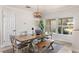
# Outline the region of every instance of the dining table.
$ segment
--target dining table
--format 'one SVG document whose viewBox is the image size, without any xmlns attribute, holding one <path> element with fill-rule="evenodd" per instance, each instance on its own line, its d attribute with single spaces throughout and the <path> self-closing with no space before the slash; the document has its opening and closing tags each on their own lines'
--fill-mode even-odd
<svg viewBox="0 0 79 59">
<path fill-rule="evenodd" d="M 15 36 L 15 39 L 20 42 L 25 43 L 23 42 L 28 43 L 29 41 L 29 49 L 31 49 L 32 47 L 33 51 L 31 52 L 34 52 L 33 40 L 38 39 L 45 38 L 45 35 L 43 34 L 39 34 L 41 35 L 19 35 Z"/>
<path fill-rule="evenodd" d="M 46 36 L 43 34 L 39 34 L 41 35 L 19 35 L 15 36 L 15 39 L 20 42 L 29 41 L 36 39 L 43 38 Z"/>
</svg>

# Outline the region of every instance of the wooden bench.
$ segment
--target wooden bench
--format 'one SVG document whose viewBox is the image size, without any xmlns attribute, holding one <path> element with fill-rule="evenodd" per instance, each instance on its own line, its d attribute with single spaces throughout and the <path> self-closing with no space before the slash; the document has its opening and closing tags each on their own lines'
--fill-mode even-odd
<svg viewBox="0 0 79 59">
<path fill-rule="evenodd" d="M 38 53 L 41 49 L 45 48 L 47 49 L 51 47 L 52 47 L 52 51 L 54 49 L 52 45 L 54 42 L 54 41 L 47 40 L 47 41 L 37 43 L 36 45 L 38 48 Z"/>
</svg>

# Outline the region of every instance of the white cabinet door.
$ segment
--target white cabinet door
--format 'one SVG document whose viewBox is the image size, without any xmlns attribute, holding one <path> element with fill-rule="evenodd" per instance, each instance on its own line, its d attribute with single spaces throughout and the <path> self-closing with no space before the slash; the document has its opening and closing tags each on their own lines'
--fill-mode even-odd
<svg viewBox="0 0 79 59">
<path fill-rule="evenodd" d="M 73 35 L 72 38 L 73 36 L 72 46 L 72 50 L 75 51 L 79 52 L 79 30 L 77 31 L 73 31 Z"/>
<path fill-rule="evenodd" d="M 6 8 L 4 9 L 3 10 L 3 37 L 2 44 L 3 46 L 7 46 L 10 45 L 10 40 L 9 36 L 15 33 L 12 31 L 15 30 L 15 14 L 10 10 Z"/>
</svg>

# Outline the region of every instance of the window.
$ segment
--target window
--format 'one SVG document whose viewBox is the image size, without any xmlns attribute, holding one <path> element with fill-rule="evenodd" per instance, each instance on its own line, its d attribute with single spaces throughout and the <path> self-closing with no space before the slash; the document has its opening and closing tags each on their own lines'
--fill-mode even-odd
<svg viewBox="0 0 79 59">
<path fill-rule="evenodd" d="M 59 18 L 58 21 L 58 33 L 61 34 L 72 34 L 73 26 L 73 18 L 71 17 L 67 17 L 69 18 Z"/>
<path fill-rule="evenodd" d="M 56 23 L 56 19 L 51 19 L 51 32 L 54 34 L 56 34 L 57 24 Z"/>
<path fill-rule="evenodd" d="M 52 32 L 53 34 L 57 34 L 55 33 L 60 34 L 72 34 L 73 26 L 73 17 L 65 17 L 67 18 L 63 18 L 53 19 L 48 19 L 46 22 L 46 29 L 48 32 Z M 47 30 L 48 28 L 49 30 L 50 31 Z"/>
<path fill-rule="evenodd" d="M 47 19 L 46 22 L 45 31 L 49 33 L 49 34 L 54 33 L 52 34 L 56 33 L 56 19 Z"/>
</svg>

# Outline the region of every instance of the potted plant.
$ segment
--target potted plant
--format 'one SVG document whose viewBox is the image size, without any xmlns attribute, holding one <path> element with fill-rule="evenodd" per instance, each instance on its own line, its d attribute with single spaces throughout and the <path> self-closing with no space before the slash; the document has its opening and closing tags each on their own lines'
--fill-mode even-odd
<svg viewBox="0 0 79 59">
<path fill-rule="evenodd" d="M 44 33 L 44 23 L 42 19 L 41 19 L 39 23 L 39 27 L 41 30 L 43 35 Z M 44 41 L 44 38 L 41 38 L 41 41 Z"/>
<path fill-rule="evenodd" d="M 40 30 L 41 28 L 42 33 L 44 33 L 44 24 L 43 20 L 40 20 L 39 25 Z"/>
</svg>

